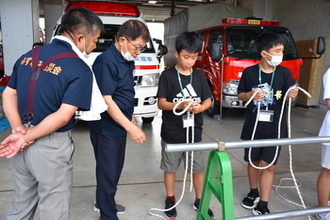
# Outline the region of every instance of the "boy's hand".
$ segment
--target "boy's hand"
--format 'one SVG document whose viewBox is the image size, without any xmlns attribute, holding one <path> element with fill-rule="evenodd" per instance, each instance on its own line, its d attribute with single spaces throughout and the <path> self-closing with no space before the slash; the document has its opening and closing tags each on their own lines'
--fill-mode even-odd
<svg viewBox="0 0 330 220">
<path fill-rule="evenodd" d="M 251 91 L 251 98 L 256 92 L 258 93 L 254 96 L 253 100 L 258 101 L 262 101 L 264 98 L 264 93 L 259 89 L 257 88 Z"/>
<path fill-rule="evenodd" d="M 295 89 L 291 89 L 288 94 L 288 98 L 292 98 L 294 100 L 298 94 L 298 90 L 299 92 L 298 88 L 293 88 Z M 292 86 L 290 88 L 296 87 L 296 85 Z"/>
<path fill-rule="evenodd" d="M 192 110 L 191 111 L 192 113 L 197 114 L 203 112 L 203 108 L 201 104 L 197 103 L 193 103 L 191 106 Z"/>
<path fill-rule="evenodd" d="M 192 101 L 188 101 L 190 100 L 186 101 L 183 101 L 180 105 L 180 109 L 184 110 Z M 193 107 L 194 104 L 190 105 L 190 107 L 186 110 L 188 111 L 192 111 Z"/>
</svg>

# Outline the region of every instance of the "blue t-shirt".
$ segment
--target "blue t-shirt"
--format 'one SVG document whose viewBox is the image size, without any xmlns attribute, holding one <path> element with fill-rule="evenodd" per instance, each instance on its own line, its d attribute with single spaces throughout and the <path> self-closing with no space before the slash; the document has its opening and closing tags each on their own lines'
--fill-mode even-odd
<svg viewBox="0 0 330 220">
<path fill-rule="evenodd" d="M 54 61 L 47 66 L 45 68 L 40 74 L 36 82 L 33 103 L 33 116 L 32 125 L 38 125 L 44 118 L 58 110 L 62 104 L 67 104 L 78 107 L 82 110 L 89 110 L 90 106 L 92 86 L 92 72 L 85 62 L 78 58 L 62 58 Z M 30 51 L 18 59 L 15 64 L 13 70 L 8 86 L 9 87 L 16 90 L 18 95 L 18 106 L 20 115 L 23 123 L 28 123 L 27 119 L 29 86 L 31 74 L 32 58 L 32 51 Z M 54 55 L 64 52 L 74 52 L 68 43 L 57 39 L 56 39 L 52 41 L 52 43 L 44 46 L 40 49 L 39 58 L 39 62 L 44 62 Z M 73 128 L 75 123 L 73 116 L 72 119 L 64 126 L 57 130 L 59 132 L 67 131 Z"/>
<path fill-rule="evenodd" d="M 97 57 L 93 65 L 93 69 L 96 79 L 98 85 L 103 96 L 104 95 L 111 95 L 113 100 L 118 106 L 124 115 L 130 120 L 131 120 L 134 108 L 134 96 L 135 96 L 133 71 L 135 67 L 134 65 L 134 61 L 126 61 L 117 49 L 113 43 L 107 50 Z M 127 132 L 122 126 L 113 120 L 107 112 L 101 113 L 101 120 L 97 121 L 93 121 L 89 122 L 90 128 L 96 132 L 103 135 L 118 136 L 125 136 Z"/>
</svg>

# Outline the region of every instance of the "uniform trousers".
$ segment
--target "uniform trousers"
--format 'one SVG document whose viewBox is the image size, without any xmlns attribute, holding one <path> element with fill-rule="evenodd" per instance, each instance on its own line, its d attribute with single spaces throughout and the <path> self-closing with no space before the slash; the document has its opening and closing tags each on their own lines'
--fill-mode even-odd
<svg viewBox="0 0 330 220">
<path fill-rule="evenodd" d="M 39 208 L 40 214 L 40 219 L 45 220 L 70 220 L 70 211 L 71 193 L 73 178 L 73 156 L 75 148 L 71 135 L 71 130 L 64 132 L 55 132 L 36 140 L 35 143 L 29 146 L 10 159 L 11 166 L 14 177 L 14 198 L 6 217 L 6 220 L 33 220 L 37 207 Z"/>
<path fill-rule="evenodd" d="M 100 210 L 101 218 L 103 220 L 118 220 L 115 198 L 117 187 L 121 174 L 124 165 L 126 144 L 126 136 L 115 136 L 103 135 L 96 132 L 90 129 L 90 136 L 94 151 L 96 162 L 96 180 L 97 184 L 96 189 L 96 201 Z"/>
</svg>

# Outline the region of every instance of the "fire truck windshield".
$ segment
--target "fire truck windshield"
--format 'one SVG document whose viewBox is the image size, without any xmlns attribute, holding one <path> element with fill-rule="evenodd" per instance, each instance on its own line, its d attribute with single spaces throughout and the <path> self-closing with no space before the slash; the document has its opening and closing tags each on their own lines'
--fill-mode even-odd
<svg viewBox="0 0 330 220">
<path fill-rule="evenodd" d="M 117 33 L 119 29 L 120 25 L 114 25 L 106 24 L 104 25 L 105 29 L 105 33 L 101 34 L 101 35 L 97 44 L 97 48 L 92 52 L 102 52 L 109 48 L 110 45 L 115 42 L 117 37 Z M 151 38 L 150 40 L 146 46 L 146 50 L 142 52 L 145 53 L 154 53 L 155 51 L 155 50 L 151 41 Z"/>
<path fill-rule="evenodd" d="M 102 33 L 97 43 L 97 46 L 95 50 L 92 51 L 94 52 L 102 52 L 108 49 L 110 45 L 116 41 L 118 29 L 119 30 L 120 25 L 104 24 L 105 29 L 105 33 Z M 155 51 L 155 50 L 151 41 L 151 38 L 150 40 L 146 46 L 146 50 L 143 51 L 143 53 L 154 53 Z M 57 36 L 60 32 L 60 25 L 59 25 L 57 31 L 56 29 L 56 34 Z"/>
<path fill-rule="evenodd" d="M 248 25 L 232 25 L 227 27 L 226 31 L 227 37 L 227 52 L 228 56 L 241 59 L 249 59 L 256 60 L 256 59 L 260 60 L 261 57 L 256 47 L 256 40 L 262 33 L 267 31 L 271 31 L 278 34 L 283 38 L 285 42 L 284 49 L 284 55 L 283 60 L 290 60 L 297 59 L 298 57 L 294 41 L 288 29 L 281 27 L 270 26 Z"/>
</svg>

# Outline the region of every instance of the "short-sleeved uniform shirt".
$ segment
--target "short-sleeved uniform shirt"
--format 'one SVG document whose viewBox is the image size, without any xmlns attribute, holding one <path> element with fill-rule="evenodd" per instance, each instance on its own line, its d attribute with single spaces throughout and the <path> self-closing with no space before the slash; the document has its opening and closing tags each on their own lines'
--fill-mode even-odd
<svg viewBox="0 0 330 220">
<path fill-rule="evenodd" d="M 203 73 L 197 69 L 193 69 L 191 76 L 179 74 L 182 84 L 182 91 L 178 79 L 177 70 L 173 67 L 172 67 L 162 72 L 160 77 L 158 91 L 156 96 L 165 98 L 169 102 L 177 102 L 181 101 L 185 98 L 201 104 L 205 99 L 212 97 L 212 94 L 209 87 L 205 77 Z M 186 128 L 183 128 L 182 116 L 175 116 L 171 109 L 170 111 L 163 110 L 162 115 L 161 138 L 167 143 L 186 143 Z M 194 142 L 200 142 L 202 138 L 202 129 L 203 121 L 202 112 L 194 115 L 195 122 L 194 133 Z M 191 142 L 191 130 L 190 133 L 189 142 Z M 179 113 L 182 110 L 178 110 Z"/>
<path fill-rule="evenodd" d="M 258 87 L 262 86 L 265 91 L 269 95 L 265 97 L 266 103 L 261 103 L 261 110 L 265 110 L 268 106 L 268 110 L 274 111 L 273 122 L 265 122 L 259 121 L 257 126 L 255 135 L 255 139 L 278 138 L 278 127 L 279 119 L 283 101 L 285 94 L 290 87 L 295 84 L 295 82 L 292 77 L 290 70 L 285 67 L 281 66 L 277 66 L 273 73 L 265 73 L 261 71 L 258 64 L 246 68 L 243 72 L 239 85 L 238 90 L 238 94 L 244 92 L 249 92 L 254 89 Z M 246 118 L 243 127 L 241 135 L 241 139 L 246 140 L 250 140 L 252 136 L 252 132 L 254 127 L 257 113 L 257 102 L 251 102 L 248 106 L 246 110 Z M 286 123 L 285 113 L 283 117 L 281 125 L 281 138 L 287 137 L 288 133 Z M 261 76 L 261 83 L 259 77 L 259 69 Z M 274 77 L 272 81 L 272 79 L 274 73 Z"/>
<path fill-rule="evenodd" d="M 58 110 L 62 104 L 67 104 L 78 107 L 82 110 L 89 110 L 90 106 L 92 86 L 92 73 L 90 67 L 82 60 L 78 58 L 62 58 L 54 61 L 47 66 L 45 68 L 40 74 L 36 82 L 33 103 L 33 116 L 32 125 L 38 125 L 44 118 Z M 13 70 L 8 86 L 9 87 L 16 90 L 18 95 L 18 106 L 20 115 L 23 123 L 28 123 L 27 117 L 28 103 L 29 84 L 31 76 L 32 56 L 32 51 L 29 51 L 18 59 L 15 64 Z M 44 46 L 40 49 L 39 58 L 39 63 L 44 62 L 54 55 L 64 52 L 70 52 L 74 53 L 69 43 L 56 39 L 51 43 Z M 64 126 L 57 130 L 59 132 L 67 131 L 73 128 L 75 123 L 73 116 L 72 119 Z"/>
<path fill-rule="evenodd" d="M 107 50 L 97 57 L 93 65 L 93 69 L 96 79 L 98 85 L 103 96 L 104 95 L 111 95 L 113 100 L 118 106 L 124 115 L 130 120 L 132 119 L 132 115 L 134 110 L 134 96 L 135 96 L 133 71 L 135 67 L 134 65 L 134 61 L 126 61 L 117 49 L 113 43 Z M 115 121 L 114 121 L 107 112 L 101 113 L 101 120 L 88 122 L 90 127 L 96 132 L 103 135 L 116 136 L 125 136 L 127 133 L 125 129 Z"/>
</svg>

